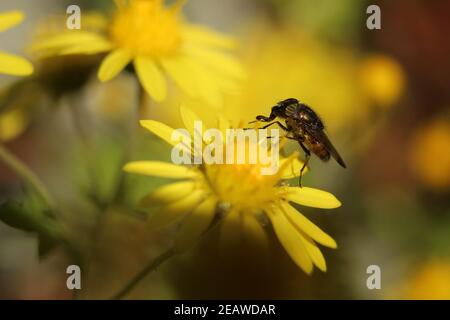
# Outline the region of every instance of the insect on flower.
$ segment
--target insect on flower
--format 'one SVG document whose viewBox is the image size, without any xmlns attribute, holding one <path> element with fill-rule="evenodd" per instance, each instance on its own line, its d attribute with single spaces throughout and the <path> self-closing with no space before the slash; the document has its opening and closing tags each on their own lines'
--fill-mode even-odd
<svg viewBox="0 0 450 320">
<path fill-rule="evenodd" d="M 299 180 L 299 186 L 301 186 L 302 174 L 308 163 L 312 152 L 323 161 L 328 161 L 331 155 L 343 168 L 347 168 L 343 160 L 328 138 L 324 131 L 324 126 L 318 115 L 309 107 L 294 98 L 290 98 L 279 102 L 276 106 L 272 107 L 270 116 L 258 115 L 255 120 L 249 123 L 254 123 L 258 121 L 270 123 L 262 127 L 262 130 L 272 125 L 277 124 L 288 133 L 285 137 L 298 142 L 305 153 L 305 161 L 300 171 Z M 285 120 L 285 125 L 278 121 L 273 121 L 277 118 Z"/>
<path fill-rule="evenodd" d="M 140 204 L 142 208 L 160 207 L 149 216 L 149 225 L 154 229 L 168 226 L 179 222 L 179 228 L 175 235 L 174 248 L 176 252 L 184 252 L 195 245 L 217 222 L 220 229 L 218 243 L 219 251 L 232 253 L 236 246 L 245 246 L 247 239 L 255 239 L 269 251 L 272 246 L 268 244 L 271 238 L 267 233 L 261 219 L 270 222 L 280 243 L 295 263 L 309 275 L 313 272 L 314 266 L 325 273 L 327 268 L 325 259 L 318 244 L 334 249 L 338 248 L 336 241 L 298 211 L 290 202 L 303 206 L 326 209 L 341 207 L 341 202 L 332 194 L 319 189 L 284 185 L 282 181 L 297 177 L 302 164 L 296 153 L 287 158 L 281 156 L 279 170 L 271 175 L 262 174 L 261 168 L 266 165 L 260 161 L 256 163 L 209 163 L 205 162 L 195 167 L 157 161 L 134 161 L 126 164 L 124 168 L 127 173 L 181 180 L 161 186 L 142 199 Z M 172 135 L 175 129 L 155 120 L 141 120 L 141 125 L 150 132 L 173 146 L 177 146 L 179 142 L 174 140 Z M 188 108 L 180 106 L 180 115 L 185 128 L 192 136 L 197 131 L 194 122 L 203 119 Z M 232 125 L 228 119 L 214 111 L 218 130 L 225 134 Z M 191 154 L 196 153 L 194 143 L 185 146 Z M 249 139 L 245 143 L 250 149 L 253 142 Z M 203 114 L 208 113 L 208 108 L 204 108 Z M 201 142 L 206 144 L 209 140 Z"/>
</svg>

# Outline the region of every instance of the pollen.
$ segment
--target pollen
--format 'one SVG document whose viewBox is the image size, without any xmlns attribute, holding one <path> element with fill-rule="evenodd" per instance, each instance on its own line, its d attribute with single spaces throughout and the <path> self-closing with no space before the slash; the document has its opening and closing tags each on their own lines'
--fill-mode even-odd
<svg viewBox="0 0 450 320">
<path fill-rule="evenodd" d="M 111 35 L 117 47 L 128 49 L 134 56 L 150 56 L 154 57 L 169 56 L 177 52 L 181 44 L 181 21 L 179 12 L 183 1 L 179 1 L 169 7 L 165 7 L 162 0 L 131 0 L 128 5 L 120 9 L 114 19 L 111 29 Z"/>
</svg>

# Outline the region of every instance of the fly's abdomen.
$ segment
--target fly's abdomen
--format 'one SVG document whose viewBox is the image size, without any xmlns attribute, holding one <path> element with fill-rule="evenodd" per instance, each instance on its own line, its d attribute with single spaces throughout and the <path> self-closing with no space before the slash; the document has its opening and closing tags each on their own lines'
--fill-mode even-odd
<svg viewBox="0 0 450 320">
<path fill-rule="evenodd" d="M 329 152 L 323 144 L 314 139 L 310 136 L 306 136 L 308 137 L 305 140 L 305 144 L 309 150 L 313 153 L 323 161 L 328 161 L 330 158 L 330 154 Z"/>
<path fill-rule="evenodd" d="M 322 144 L 321 148 L 316 148 L 313 152 L 323 161 L 328 161 L 330 158 L 330 153 L 329 153 Z"/>
</svg>

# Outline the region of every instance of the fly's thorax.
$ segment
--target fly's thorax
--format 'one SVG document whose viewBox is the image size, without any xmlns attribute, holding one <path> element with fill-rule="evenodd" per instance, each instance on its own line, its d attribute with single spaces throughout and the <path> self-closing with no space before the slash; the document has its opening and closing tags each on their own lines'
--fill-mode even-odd
<svg viewBox="0 0 450 320">
<path fill-rule="evenodd" d="M 316 130 L 323 130 L 324 126 L 319 116 L 309 107 L 307 105 L 301 104 L 299 108 L 298 115 L 299 113 L 299 118 L 302 122 L 304 125 Z"/>
<path fill-rule="evenodd" d="M 286 118 L 285 121 L 287 128 L 293 129 L 294 128 L 297 126 L 295 119 L 291 118 Z"/>
<path fill-rule="evenodd" d="M 286 118 L 285 122 L 292 136 L 294 136 L 297 140 L 302 141 L 304 140 L 304 137 L 305 131 L 302 124 L 300 120 L 296 118 Z"/>
</svg>

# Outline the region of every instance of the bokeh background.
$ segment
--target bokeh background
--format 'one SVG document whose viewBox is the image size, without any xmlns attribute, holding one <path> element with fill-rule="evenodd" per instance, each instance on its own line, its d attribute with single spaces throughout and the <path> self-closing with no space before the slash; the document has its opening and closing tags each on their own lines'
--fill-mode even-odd
<svg viewBox="0 0 450 320">
<path fill-rule="evenodd" d="M 293 96 L 312 106 L 324 120 L 330 137 L 349 166 L 345 171 L 332 161 L 326 164 L 313 157 L 310 171 L 304 178 L 305 185 L 330 191 L 342 201 L 343 207 L 329 211 L 309 208 L 301 211 L 338 241 L 339 249 L 324 251 L 328 266 L 326 274 L 316 270 L 311 277 L 299 270 L 282 249 L 269 258 L 244 246 L 225 256 L 218 254 L 214 233 L 188 253 L 170 260 L 149 276 L 130 294 L 130 298 L 159 299 L 192 298 L 376 299 L 450 299 L 450 41 L 450 2 L 443 0 L 430 1 L 292 0 L 189 0 L 184 13 L 191 20 L 234 35 L 240 42 L 238 54 L 248 72 L 239 93 L 227 97 L 222 111 L 230 118 L 250 121 L 257 114 L 266 114 L 277 101 Z M 0 299 L 72 299 L 74 294 L 66 288 L 66 267 L 82 258 L 86 266 L 83 272 L 83 288 L 76 298 L 105 299 L 112 295 L 131 277 L 169 245 L 172 238 L 170 230 L 150 231 L 143 215 L 134 208 L 139 198 L 161 184 L 162 180 L 123 175 L 121 168 L 125 161 L 141 159 L 169 159 L 170 151 L 164 144 L 138 129 L 138 118 L 158 119 L 174 126 L 181 125 L 176 115 L 180 97 L 171 97 L 161 107 L 151 103 L 140 105 L 136 79 L 125 73 L 108 83 L 101 85 L 95 77 L 95 65 L 101 57 L 76 57 L 67 57 L 69 63 L 57 60 L 39 69 L 32 80 L 0 75 L 0 142 L 32 168 L 46 185 L 57 202 L 58 217 L 68 237 L 78 245 L 76 251 L 64 244 L 44 245 L 39 232 L 29 232 L 0 223 Z M 0 2 L 0 10 L 21 9 L 28 17 L 22 25 L 1 35 L 1 50 L 22 54 L 36 32 L 52 21 L 51 17 L 65 14 L 68 5 L 77 3 L 84 10 L 110 11 L 113 1 L 16 0 Z M 32 208 L 40 205 L 28 187 L 0 162 L 0 202 L 12 199 Z M 367 30 L 366 25 L 366 7 L 377 3 L 381 9 L 382 30 Z M 368 290 L 366 268 L 371 265 L 381 266 L 381 290 Z M 297 147 L 287 145 L 288 151 Z"/>
</svg>

